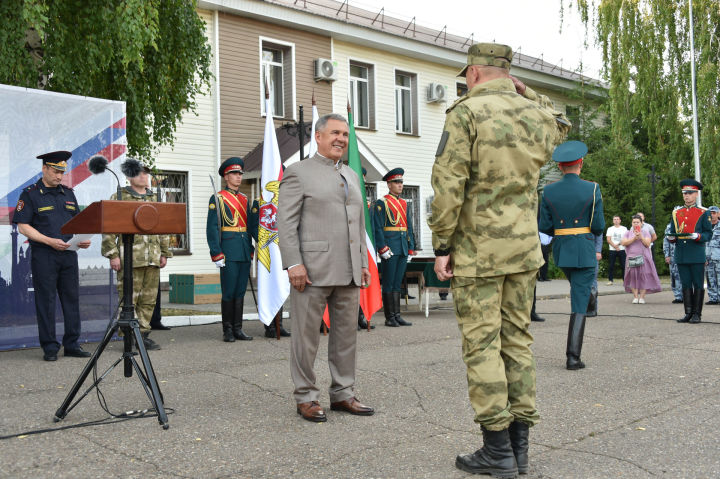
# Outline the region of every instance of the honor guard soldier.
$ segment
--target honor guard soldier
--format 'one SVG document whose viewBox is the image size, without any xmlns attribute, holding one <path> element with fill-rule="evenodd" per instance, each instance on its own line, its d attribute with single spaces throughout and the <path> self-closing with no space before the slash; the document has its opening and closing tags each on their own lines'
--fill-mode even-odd
<svg viewBox="0 0 720 479">
<path fill-rule="evenodd" d="M 133 284 L 133 305 L 146 350 L 158 350 L 162 348 L 149 337 L 151 330 L 151 322 L 158 296 L 158 288 L 160 280 L 160 269 L 166 266 L 168 258 L 172 257 L 169 247 L 169 235 L 152 235 L 134 234 L 132 247 L 133 267 L 131 272 Z M 122 201 L 157 202 L 157 195 L 148 186 L 150 168 L 129 157 L 121 166 L 121 170 L 130 184 L 122 189 Z M 109 259 L 111 269 L 117 272 L 117 286 L 119 298 L 123 299 L 123 253 L 123 240 L 121 234 L 104 234 L 100 253 Z M 117 200 L 117 193 L 110 195 L 110 200 Z"/>
<path fill-rule="evenodd" d="M 674 256 L 681 279 L 685 316 L 677 321 L 683 323 L 699 323 L 701 319 L 704 296 L 704 271 L 706 259 L 705 244 L 712 238 L 712 227 L 707 210 L 696 205 L 698 194 L 704 187 L 701 183 L 693 179 L 685 179 L 680 182 L 684 201 L 684 206 L 677 208 L 673 211 L 670 232 L 668 240 L 676 245 Z"/>
<path fill-rule="evenodd" d="M 382 263 L 382 298 L 386 326 L 392 327 L 413 325 L 400 316 L 400 303 L 401 285 L 406 271 L 408 255 L 415 256 L 415 243 L 411 218 L 408 214 L 406 201 L 399 197 L 403 189 L 403 181 L 404 169 L 396 168 L 389 171 L 382 179 L 386 182 L 390 193 L 376 201 L 373 213 L 374 235 L 376 251 L 380 254 Z"/>
<path fill-rule="evenodd" d="M 564 174 L 562 179 L 545 187 L 541 204 L 539 231 L 554 236 L 553 253 L 555 264 L 563 270 L 571 285 L 571 313 L 569 325 L 566 354 L 567 358 L 566 366 L 570 371 L 586 367 L 580 358 L 583 340 L 586 315 L 597 266 L 596 251 L 596 237 L 604 232 L 605 225 L 601 192 L 598 183 L 582 180 L 579 176 L 588 147 L 581 141 L 568 141 L 558 146 L 553 153 L 552 158 Z"/>
<path fill-rule="evenodd" d="M 225 160 L 219 168 L 219 174 L 226 180 L 226 188 L 210 197 L 206 230 L 206 234 L 212 260 L 220 270 L 221 288 L 222 292 L 221 309 L 223 333 L 223 342 L 233 342 L 237 339 L 242 340 L 252 340 L 252 337 L 242 331 L 244 298 L 250 271 L 250 265 L 253 249 L 251 238 L 256 235 L 258 220 L 257 213 L 248 215 L 248 198 L 238 190 L 242 181 L 244 162 L 240 157 L 232 157 Z"/>
<path fill-rule="evenodd" d="M 55 310 L 55 297 L 59 297 L 63 313 L 64 325 L 63 345 L 65 356 L 78 357 L 89 357 L 90 353 L 83 350 L 78 342 L 81 332 L 81 322 L 79 312 L 79 274 L 77 252 L 68 250 L 71 234 L 61 234 L 60 228 L 80 211 L 72 188 L 60 184 L 72 153 L 66 151 L 57 151 L 38 156 L 43 161 L 42 178 L 22 191 L 13 216 L 13 223 L 18 225 L 19 232 L 29 239 L 31 247 L 31 267 L 40 344 L 44 352 L 43 360 L 56 362 L 60 344 L 56 339 Z M 90 240 L 77 244 L 82 248 L 89 248 Z"/>
</svg>

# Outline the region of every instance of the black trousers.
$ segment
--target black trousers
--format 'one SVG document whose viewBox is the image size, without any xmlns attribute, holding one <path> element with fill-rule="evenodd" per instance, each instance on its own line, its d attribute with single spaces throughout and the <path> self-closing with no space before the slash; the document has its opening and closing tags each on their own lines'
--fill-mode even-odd
<svg viewBox="0 0 720 479">
<path fill-rule="evenodd" d="M 32 247 L 31 256 L 31 267 L 40 345 L 46 353 L 58 352 L 60 345 L 56 337 L 56 297 L 59 297 L 64 319 L 64 332 L 62 344 L 66 349 L 75 349 L 79 346 L 78 341 L 81 331 L 81 324 L 79 312 L 79 274 L 77 253 L 73 251 L 57 251 L 53 249 L 41 247 Z"/>
<path fill-rule="evenodd" d="M 544 263 L 539 269 L 539 279 L 542 281 L 548 280 L 548 273 L 549 265 L 548 261 L 549 257 L 549 254 L 551 250 L 551 244 L 546 245 L 541 245 L 541 249 Z"/>
<path fill-rule="evenodd" d="M 624 278 L 626 259 L 626 254 L 625 250 L 618 251 L 616 250 L 610 249 L 608 263 L 609 261 L 608 274 L 608 280 L 613 281 L 614 266 L 615 264 L 616 258 L 619 259 L 622 274 L 622 278 Z"/>
</svg>

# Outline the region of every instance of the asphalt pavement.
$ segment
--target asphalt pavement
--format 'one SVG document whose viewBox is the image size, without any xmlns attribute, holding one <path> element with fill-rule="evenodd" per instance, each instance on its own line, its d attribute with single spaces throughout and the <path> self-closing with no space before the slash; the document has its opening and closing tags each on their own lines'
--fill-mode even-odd
<svg viewBox="0 0 720 479">
<path fill-rule="evenodd" d="M 322 339 L 315 367 L 329 421 L 319 424 L 304 421 L 295 413 L 289 369 L 289 340 L 264 339 L 260 322 L 250 320 L 244 328 L 256 338 L 250 342 L 222 343 L 219 324 L 178 327 L 152 334 L 163 349 L 150 354 L 170 415 L 167 431 L 152 417 L 35 433 L 31 431 L 78 425 L 106 418 L 99 396 L 113 413 L 145 409 L 150 405 L 137 377 L 125 378 L 120 365 L 101 382 L 102 397 L 91 391 L 59 424 L 52 419 L 86 361 L 60 356 L 56 363 L 43 362 L 39 349 L 0 352 L 0 436 L 26 434 L 0 440 L 0 477 L 109 478 L 428 478 L 447 479 L 473 477 L 454 468 L 455 455 L 476 450 L 482 442 L 468 401 L 460 338 L 450 302 L 442 302 L 434 292 L 429 319 L 414 304 L 403 316 L 414 323 L 412 327 L 385 328 L 378 313 L 376 330 L 358 332 L 357 394 L 361 401 L 376 408 L 374 417 L 361 417 L 330 411 L 326 391 L 329 384 L 326 337 Z M 620 284 L 600 286 L 599 317 L 588 319 L 582 356 L 588 367 L 578 372 L 564 369 L 569 300 L 566 280 L 538 283 L 538 312 L 547 321 L 531 325 L 537 362 L 537 401 L 542 420 L 530 433 L 530 478 L 720 478 L 717 432 L 720 427 L 720 306 L 705 306 L 701 325 L 677 324 L 683 305 L 674 305 L 669 291 L 647 296 L 647 304 L 634 306 Z M 122 355 L 122 342 L 112 342 L 99 361 L 100 372 Z M 292 317 L 285 324 L 292 329 Z"/>
</svg>

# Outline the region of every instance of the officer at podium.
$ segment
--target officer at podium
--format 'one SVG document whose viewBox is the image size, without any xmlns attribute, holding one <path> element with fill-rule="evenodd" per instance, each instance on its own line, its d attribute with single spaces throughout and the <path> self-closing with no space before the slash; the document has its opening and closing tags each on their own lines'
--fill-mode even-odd
<svg viewBox="0 0 720 479">
<path fill-rule="evenodd" d="M 60 344 L 56 339 L 55 318 L 55 297 L 59 297 L 63 313 L 64 331 L 62 342 L 65 356 L 78 357 L 89 357 L 90 353 L 83 350 L 78 342 L 81 332 L 81 322 L 79 312 L 79 274 L 77 252 L 68 250 L 71 234 L 65 235 L 60 232 L 61 227 L 80 211 L 72 188 L 61 184 L 71 153 L 67 151 L 56 151 L 36 157 L 43 160 L 42 177 L 36 182 L 23 190 L 16 206 L 12 222 L 18 225 L 19 232 L 29 238 L 31 249 L 31 267 L 40 344 L 44 351 L 43 360 L 56 362 Z M 90 240 L 77 244 L 81 248 L 89 248 Z"/>
<path fill-rule="evenodd" d="M 146 350 L 158 350 L 162 348 L 149 337 L 151 329 L 151 320 L 155 307 L 160 276 L 160 269 L 166 266 L 168 257 L 172 257 L 169 247 L 169 235 L 151 235 L 134 234 L 132 247 L 133 261 L 132 275 L 133 279 L 133 304 Z M 148 188 L 148 175 L 150 169 L 134 159 L 129 158 L 121 165 L 121 169 L 130 184 L 122 190 L 122 201 L 153 202 L 158 201 L 155 192 Z M 123 299 L 123 249 L 122 235 L 116 234 L 104 234 L 102 243 L 101 254 L 110 260 L 111 269 L 117 272 L 117 286 L 120 299 Z M 117 194 L 112 194 L 110 200 L 117 200 Z"/>
<path fill-rule="evenodd" d="M 389 193 L 376 201 L 373 214 L 375 248 L 382 260 L 382 295 L 386 326 L 394 327 L 413 325 L 400 317 L 400 306 L 401 284 L 405 274 L 408 256 L 416 255 L 412 221 L 407 209 L 407 202 L 400 197 L 403 189 L 403 181 L 404 169 L 396 168 L 389 171 L 382 179 L 387 182 Z"/>
</svg>

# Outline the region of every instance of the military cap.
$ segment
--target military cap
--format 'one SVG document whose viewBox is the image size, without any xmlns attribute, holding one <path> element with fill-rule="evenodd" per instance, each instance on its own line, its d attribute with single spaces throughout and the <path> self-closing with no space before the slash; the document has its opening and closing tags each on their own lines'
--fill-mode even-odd
<svg viewBox="0 0 720 479">
<path fill-rule="evenodd" d="M 469 66 L 474 65 L 486 65 L 504 68 L 509 70 L 513 55 L 511 46 L 494 43 L 479 43 L 471 46 L 468 51 L 467 65 L 461 70 L 457 76 L 464 77 Z"/>
<path fill-rule="evenodd" d="M 588 153 L 588 148 L 584 142 L 574 140 L 565 142 L 556 147 L 552 155 L 552 159 L 556 162 L 568 166 L 580 161 Z"/>
<path fill-rule="evenodd" d="M 709 212 L 716 212 L 716 213 L 720 212 L 720 208 L 717 206 L 710 206 L 708 209 Z"/>
<path fill-rule="evenodd" d="M 403 181 L 404 169 L 400 168 L 394 168 L 386 173 L 383 177 L 384 182 L 385 181 L 398 181 L 402 182 Z"/>
<path fill-rule="evenodd" d="M 244 167 L 244 162 L 242 158 L 238 157 L 230 157 L 223 162 L 220 166 L 218 171 L 221 177 L 231 172 L 236 172 L 243 173 Z"/>
<path fill-rule="evenodd" d="M 368 175 L 367 174 L 367 171 L 365 167 L 361 167 L 363 177 L 364 176 Z"/>
<path fill-rule="evenodd" d="M 65 172 L 67 167 L 67 161 L 72 155 L 72 153 L 68 151 L 56 151 L 37 156 L 38 159 L 42 159 L 44 165 L 47 165 L 59 171 Z"/>
<path fill-rule="evenodd" d="M 685 179 L 679 182 L 683 193 L 686 192 L 695 192 L 702 191 L 703 187 L 702 183 L 696 180 L 692 179 Z"/>
</svg>

